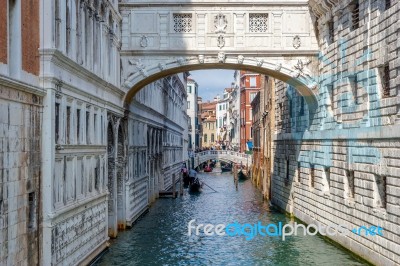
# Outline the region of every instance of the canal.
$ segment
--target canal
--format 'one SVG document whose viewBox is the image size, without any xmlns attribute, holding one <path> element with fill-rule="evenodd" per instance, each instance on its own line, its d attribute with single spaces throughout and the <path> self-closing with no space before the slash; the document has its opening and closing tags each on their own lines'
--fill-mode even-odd
<svg viewBox="0 0 400 266">
<path fill-rule="evenodd" d="M 194 235 L 188 236 L 188 224 L 190 220 L 195 219 L 195 223 L 228 224 L 235 222 L 242 224 L 247 223 L 253 224 L 261 221 L 263 225 L 273 223 L 290 223 L 290 219 L 264 202 L 261 193 L 255 189 L 249 180 L 239 183 L 238 191 L 236 191 L 232 176 L 228 174 L 201 174 L 199 178 L 218 192 L 214 192 L 205 186 L 200 194 L 192 195 L 185 192 L 185 196 L 175 199 L 159 199 L 151 207 L 148 213 L 136 223 L 132 229 L 119 233 L 117 239 L 111 241 L 111 247 L 94 265 L 353 265 L 366 265 L 350 253 L 334 245 L 318 236 L 290 236 L 283 242 L 279 236 L 256 236 L 251 240 L 246 240 L 246 236 L 206 236 L 202 230 L 199 236 Z"/>
</svg>

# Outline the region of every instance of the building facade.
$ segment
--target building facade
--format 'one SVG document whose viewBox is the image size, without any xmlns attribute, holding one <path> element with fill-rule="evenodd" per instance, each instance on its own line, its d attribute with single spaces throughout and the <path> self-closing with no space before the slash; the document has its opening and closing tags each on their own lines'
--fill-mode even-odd
<svg viewBox="0 0 400 266">
<path fill-rule="evenodd" d="M 198 85 L 196 81 L 189 77 L 187 81 L 187 113 L 190 118 L 189 131 L 189 138 L 188 136 L 189 145 L 188 147 L 189 151 L 195 151 L 198 147 L 199 149 L 199 132 L 200 130 L 198 118 L 199 107 L 198 104 Z"/>
<path fill-rule="evenodd" d="M 242 152 L 249 151 L 249 145 L 252 145 L 252 116 L 253 118 L 252 112 L 251 103 L 260 89 L 261 79 L 261 75 L 253 73 L 246 71 L 240 71 L 240 117 L 241 121 L 240 126 L 240 151 Z"/>
<path fill-rule="evenodd" d="M 235 151 L 240 151 L 240 130 L 241 126 L 240 115 L 240 71 L 236 70 L 234 73 L 234 81 L 232 84 L 232 90 L 229 97 L 229 107 L 228 111 L 230 119 L 230 122 L 228 126 L 228 132 L 230 143 L 230 148 Z"/>
<path fill-rule="evenodd" d="M 230 90 L 232 89 L 224 89 L 224 91 L 222 99 L 218 100 L 216 104 L 216 129 L 217 143 L 217 147 L 218 147 L 222 149 L 226 149 L 229 145 L 228 125 L 230 124 L 229 119 L 229 100 Z"/>
<path fill-rule="evenodd" d="M 209 148 L 215 147 L 216 141 L 216 132 L 217 128 L 216 123 L 216 105 L 217 105 L 216 101 L 212 102 L 203 102 L 201 105 L 201 126 L 203 135 L 202 136 L 202 148 L 207 149 L 211 149 Z"/>
</svg>

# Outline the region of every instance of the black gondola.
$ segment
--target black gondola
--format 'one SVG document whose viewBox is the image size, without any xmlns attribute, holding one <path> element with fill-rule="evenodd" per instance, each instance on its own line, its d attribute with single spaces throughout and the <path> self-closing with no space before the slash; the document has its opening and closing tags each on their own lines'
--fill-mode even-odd
<svg viewBox="0 0 400 266">
<path fill-rule="evenodd" d="M 201 187 L 202 187 L 199 179 L 197 178 L 195 178 L 195 180 L 189 184 L 189 191 L 192 192 L 200 192 Z"/>
<path fill-rule="evenodd" d="M 247 178 L 247 171 L 242 169 L 238 171 L 238 179 L 241 180 L 246 180 Z"/>
<path fill-rule="evenodd" d="M 228 164 L 223 166 L 222 165 L 221 170 L 223 172 L 231 172 L 232 170 L 232 166 Z"/>
</svg>

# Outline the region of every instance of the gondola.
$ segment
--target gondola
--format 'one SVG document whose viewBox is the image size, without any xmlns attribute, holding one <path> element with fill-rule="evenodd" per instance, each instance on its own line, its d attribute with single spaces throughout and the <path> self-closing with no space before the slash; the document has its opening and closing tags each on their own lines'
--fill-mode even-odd
<svg viewBox="0 0 400 266">
<path fill-rule="evenodd" d="M 212 167 L 209 165 L 208 165 L 204 168 L 204 172 L 212 172 Z"/>
<path fill-rule="evenodd" d="M 189 191 L 192 192 L 200 192 L 201 188 L 202 187 L 199 179 L 197 178 L 195 178 L 195 180 L 189 184 Z"/>
<path fill-rule="evenodd" d="M 229 165 L 225 165 L 221 167 L 221 171 L 224 172 L 231 172 L 232 170 L 232 166 L 228 164 Z"/>
<path fill-rule="evenodd" d="M 238 172 L 238 179 L 241 180 L 246 180 L 248 178 L 247 175 L 247 171 L 243 169 L 240 169 Z"/>
</svg>

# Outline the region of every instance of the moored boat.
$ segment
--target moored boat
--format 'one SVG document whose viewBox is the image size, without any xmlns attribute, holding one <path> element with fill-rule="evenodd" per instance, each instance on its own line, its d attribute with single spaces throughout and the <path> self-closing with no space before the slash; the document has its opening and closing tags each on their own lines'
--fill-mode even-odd
<svg viewBox="0 0 400 266">
<path fill-rule="evenodd" d="M 232 171 L 232 167 L 229 165 L 225 165 L 221 167 L 221 171 L 224 172 L 231 172 Z"/>
<path fill-rule="evenodd" d="M 247 171 L 243 169 L 240 169 L 238 172 L 238 179 L 241 180 L 246 180 L 248 178 L 247 175 Z"/>
<path fill-rule="evenodd" d="M 208 165 L 204 168 L 204 172 L 212 172 L 212 167 L 209 165 Z"/>
<path fill-rule="evenodd" d="M 202 187 L 199 179 L 197 177 L 194 181 L 189 184 L 189 191 L 192 192 L 200 192 L 201 187 Z"/>
</svg>

